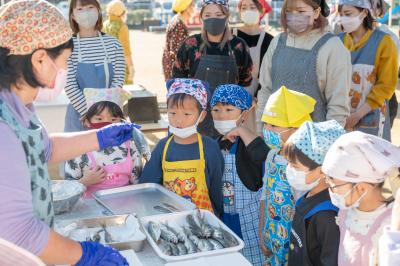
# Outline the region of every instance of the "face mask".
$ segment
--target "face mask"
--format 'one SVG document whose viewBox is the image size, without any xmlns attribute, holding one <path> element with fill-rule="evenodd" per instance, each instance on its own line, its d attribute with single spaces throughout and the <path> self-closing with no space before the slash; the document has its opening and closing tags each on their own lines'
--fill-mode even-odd
<svg viewBox="0 0 400 266">
<path fill-rule="evenodd" d="M 100 122 L 96 123 L 90 123 L 90 128 L 93 129 L 99 129 L 109 125 L 113 123 L 111 122 Z"/>
<path fill-rule="evenodd" d="M 287 13 L 286 16 L 286 21 L 289 31 L 295 34 L 299 34 L 307 31 L 310 27 L 310 16 L 305 14 L 295 13 Z"/>
<path fill-rule="evenodd" d="M 237 120 L 213 120 L 215 129 L 221 134 L 224 135 L 231 131 L 233 129 L 237 127 L 238 125 L 237 121 L 240 120 L 242 115 L 241 114 Z"/>
<path fill-rule="evenodd" d="M 281 139 L 280 134 L 270 130 L 266 130 L 264 127 L 263 131 L 263 135 L 265 143 L 272 149 L 275 149 L 280 150 L 282 147 L 281 143 Z"/>
<path fill-rule="evenodd" d="M 286 169 L 286 177 L 289 183 L 292 187 L 294 190 L 307 192 L 311 190 L 319 184 L 320 178 L 317 180 L 309 184 L 306 183 L 306 176 L 309 172 L 305 173 L 307 172 L 297 170 L 289 165 L 288 165 Z"/>
<path fill-rule="evenodd" d="M 363 21 L 364 20 L 359 17 L 361 16 L 350 17 L 352 16 L 341 16 L 340 19 L 340 24 L 342 25 L 345 32 L 350 33 L 355 31 L 359 28 Z"/>
<path fill-rule="evenodd" d="M 204 28 L 209 34 L 216 36 L 221 34 L 225 31 L 226 27 L 227 18 L 226 17 L 224 18 L 210 18 L 203 20 Z"/>
<path fill-rule="evenodd" d="M 359 199 L 351 205 L 349 206 L 346 205 L 346 198 L 352 191 L 356 186 L 355 184 L 355 186 L 343 195 L 334 192 L 330 189 L 329 188 L 329 192 L 332 204 L 339 208 L 339 209 L 344 210 L 352 208 L 358 208 L 363 197 L 366 195 L 367 191 L 362 195 L 361 195 Z"/>
<path fill-rule="evenodd" d="M 259 11 L 257 10 L 249 10 L 241 12 L 241 20 L 247 25 L 254 25 L 259 23 L 260 15 Z"/>
<path fill-rule="evenodd" d="M 171 125 L 169 125 L 169 132 L 174 135 L 180 138 L 186 138 L 192 135 L 197 133 L 197 127 L 201 117 L 201 115 L 200 115 L 196 123 L 192 126 L 184 128 L 178 128 L 174 127 Z"/>
<path fill-rule="evenodd" d="M 61 68 L 57 70 L 57 66 L 52 61 L 50 62 L 54 65 L 53 66 L 57 71 L 56 77 L 55 80 L 54 88 L 43 87 L 39 87 L 38 90 L 39 90 L 37 95 L 35 99 L 35 101 L 40 102 L 47 102 L 51 101 L 59 96 L 64 89 L 66 85 L 67 81 L 67 70 Z"/>
<path fill-rule="evenodd" d="M 75 20 L 79 26 L 80 27 L 87 29 L 93 29 L 95 26 L 98 20 L 99 15 L 97 10 L 96 10 L 92 9 L 94 10 L 83 11 L 79 11 L 75 13 Z"/>
</svg>

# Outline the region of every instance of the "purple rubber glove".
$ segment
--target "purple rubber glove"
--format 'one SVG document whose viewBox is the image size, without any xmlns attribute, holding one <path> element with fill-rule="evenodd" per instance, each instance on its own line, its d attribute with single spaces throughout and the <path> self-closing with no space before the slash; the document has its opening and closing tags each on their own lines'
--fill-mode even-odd
<svg viewBox="0 0 400 266">
<path fill-rule="evenodd" d="M 83 242 L 79 242 L 82 248 L 83 254 L 76 266 L 129 266 L 127 260 L 115 249 L 111 247 L 105 246 L 97 242 L 90 242 L 87 241 Z"/>
<path fill-rule="evenodd" d="M 100 150 L 104 150 L 104 149 L 109 147 L 118 146 L 131 139 L 132 139 L 132 130 L 135 128 L 140 129 L 139 125 L 132 123 L 115 123 L 97 130 L 97 136 Z"/>
</svg>

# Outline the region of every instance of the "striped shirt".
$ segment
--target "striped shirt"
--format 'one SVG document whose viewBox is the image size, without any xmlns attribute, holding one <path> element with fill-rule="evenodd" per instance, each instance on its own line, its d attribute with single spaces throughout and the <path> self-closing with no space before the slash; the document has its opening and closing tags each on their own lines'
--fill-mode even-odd
<svg viewBox="0 0 400 266">
<path fill-rule="evenodd" d="M 79 88 L 76 77 L 78 60 L 78 47 L 77 38 L 73 36 L 74 49 L 72 54 L 68 61 L 68 67 L 67 84 L 65 90 L 70 102 L 74 108 L 80 115 L 84 115 L 87 111 L 85 98 L 83 92 L 83 88 Z M 122 87 L 124 85 L 125 75 L 125 61 L 123 49 L 119 41 L 115 38 L 105 34 L 103 34 L 103 40 L 107 51 L 109 63 L 111 63 L 113 68 L 114 74 L 111 84 L 111 88 Z M 90 38 L 80 38 L 80 45 L 82 60 L 83 63 L 103 64 L 106 56 L 103 46 L 99 37 L 92 37 Z"/>
</svg>

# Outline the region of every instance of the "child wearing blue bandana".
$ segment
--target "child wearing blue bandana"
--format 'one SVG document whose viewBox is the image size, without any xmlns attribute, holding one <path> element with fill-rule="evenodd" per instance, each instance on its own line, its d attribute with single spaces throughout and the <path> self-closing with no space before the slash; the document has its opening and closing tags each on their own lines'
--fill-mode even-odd
<svg viewBox="0 0 400 266">
<path fill-rule="evenodd" d="M 261 120 L 264 122 L 263 134 L 264 140 L 270 149 L 266 151 L 265 171 L 259 209 L 259 229 L 260 247 L 265 257 L 264 265 L 280 266 L 287 265 L 290 239 L 291 222 L 293 218 L 295 201 L 292 192 L 291 188 L 286 177 L 286 172 L 287 160 L 281 153 L 282 146 L 293 133 L 306 121 L 311 121 L 310 114 L 314 111 L 315 100 L 307 95 L 282 87 L 269 97 Z M 239 136 L 245 143 L 249 143 L 257 137 L 254 133 L 243 127 L 236 127 L 225 136 L 232 141 Z"/>
<path fill-rule="evenodd" d="M 262 265 L 263 260 L 263 256 L 259 246 L 259 236 L 258 232 L 259 216 L 259 204 L 261 195 L 263 167 L 269 149 L 261 137 L 256 137 L 250 141 L 245 141 L 238 137 L 231 141 L 224 137 L 228 132 L 237 127 L 241 127 L 243 123 L 247 120 L 252 103 L 252 96 L 242 87 L 238 85 L 229 84 L 219 86 L 214 93 L 211 102 L 211 110 L 215 128 L 222 136 L 218 140 L 219 145 L 225 161 L 225 168 L 222 180 L 222 189 L 224 200 L 222 220 L 229 227 L 242 238 L 245 244 L 243 251 L 243 255 L 255 266 Z"/>
</svg>

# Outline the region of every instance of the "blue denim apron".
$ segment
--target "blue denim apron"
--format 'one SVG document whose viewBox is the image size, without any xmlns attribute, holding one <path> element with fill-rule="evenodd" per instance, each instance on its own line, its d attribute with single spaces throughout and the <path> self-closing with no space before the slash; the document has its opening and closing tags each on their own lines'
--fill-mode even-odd
<svg viewBox="0 0 400 266">
<path fill-rule="evenodd" d="M 78 33 L 77 37 L 77 43 L 78 61 L 76 75 L 77 83 L 81 92 L 86 88 L 110 88 L 114 74 L 112 63 L 110 63 L 110 59 L 101 33 L 99 31 L 99 38 L 104 49 L 105 55 L 104 62 L 99 64 L 91 63 L 87 63 L 83 62 L 81 49 L 80 44 L 80 37 Z M 67 107 L 65 122 L 65 132 L 73 132 L 86 130 L 83 126 L 80 120 L 81 117 L 79 113 L 75 110 L 70 103 Z"/>
</svg>

